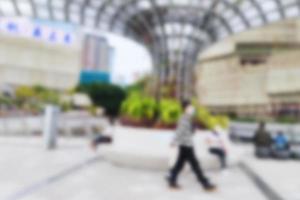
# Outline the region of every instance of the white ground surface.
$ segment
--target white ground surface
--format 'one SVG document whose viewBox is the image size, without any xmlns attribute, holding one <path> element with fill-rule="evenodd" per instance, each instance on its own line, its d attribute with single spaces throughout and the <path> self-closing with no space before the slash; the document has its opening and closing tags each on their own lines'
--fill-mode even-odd
<svg viewBox="0 0 300 200">
<path fill-rule="evenodd" d="M 103 160 L 100 154 L 91 151 L 88 146 L 88 141 L 84 139 L 61 139 L 57 150 L 51 152 L 44 150 L 41 138 L 2 138 L 0 140 L 0 200 L 15 200 L 19 199 L 30 200 L 123 200 L 166 200 L 170 199 L 174 200 L 190 199 L 221 200 L 226 199 L 231 200 L 250 199 L 260 200 L 265 198 L 248 177 L 238 168 L 229 169 L 226 173 L 212 172 L 208 172 L 208 176 L 217 184 L 219 189 L 214 193 L 205 193 L 197 183 L 189 170 L 180 176 L 180 183 L 184 189 L 180 191 L 170 191 L 166 186 L 164 180 L 165 172 L 161 171 L 138 170 L 114 166 Z M 98 157 L 98 161 L 93 159 Z"/>
<path fill-rule="evenodd" d="M 173 148 L 169 145 L 172 143 L 174 136 L 174 131 L 170 130 L 157 130 L 141 128 L 136 128 L 120 126 L 115 126 L 113 132 L 114 143 L 107 148 L 103 149 L 104 155 L 107 160 L 119 165 L 127 166 L 144 169 L 149 169 L 168 170 L 174 163 L 177 157 L 177 148 Z M 198 131 L 194 136 L 194 147 L 196 154 L 201 162 L 204 169 L 220 169 L 220 163 L 216 156 L 213 155 L 208 152 L 209 147 L 206 141 L 207 137 L 210 133 L 206 131 Z M 226 132 L 221 131 L 224 143 L 225 143 L 227 151 L 227 164 L 231 166 L 235 166 L 238 164 L 245 153 L 245 149 L 238 148 L 231 143 Z"/>
<path fill-rule="evenodd" d="M 245 163 L 257 174 L 275 191 L 280 195 L 282 199 L 291 200 L 300 200 L 300 161 L 295 161 L 289 160 L 285 161 L 267 160 L 258 160 L 254 158 L 248 158 Z"/>
</svg>

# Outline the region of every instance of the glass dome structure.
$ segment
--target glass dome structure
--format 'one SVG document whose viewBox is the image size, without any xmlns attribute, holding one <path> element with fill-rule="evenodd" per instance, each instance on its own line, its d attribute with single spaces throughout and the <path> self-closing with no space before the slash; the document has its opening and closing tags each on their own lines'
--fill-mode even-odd
<svg viewBox="0 0 300 200">
<path fill-rule="evenodd" d="M 84 27 L 92 28 L 94 30 L 100 30 L 112 32 L 128 37 L 142 44 L 148 49 L 151 54 L 155 68 L 155 72 L 160 79 L 160 83 L 175 77 L 178 84 L 179 90 L 183 90 L 191 85 L 191 79 L 198 54 L 215 42 L 233 34 L 256 27 L 259 27 L 270 23 L 288 18 L 292 18 L 300 16 L 300 0 L 0 0 L 0 16 L 23 16 L 33 18 L 67 22 Z"/>
</svg>

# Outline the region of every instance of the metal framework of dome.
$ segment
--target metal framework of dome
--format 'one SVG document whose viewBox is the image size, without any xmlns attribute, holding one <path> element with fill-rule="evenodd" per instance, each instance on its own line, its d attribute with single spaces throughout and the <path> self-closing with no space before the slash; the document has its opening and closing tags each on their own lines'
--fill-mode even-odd
<svg viewBox="0 0 300 200">
<path fill-rule="evenodd" d="M 300 16 L 300 0 L 0 0 L 0 16 L 21 16 L 67 22 L 96 30 L 101 30 L 113 32 L 126 36 L 144 45 L 151 53 L 157 77 L 160 77 L 160 82 L 164 81 L 171 77 L 175 77 L 178 84 L 178 90 L 187 92 L 191 85 L 191 79 L 198 54 L 213 43 L 225 37 L 242 31 L 261 26 L 284 19 L 296 17 Z"/>
</svg>

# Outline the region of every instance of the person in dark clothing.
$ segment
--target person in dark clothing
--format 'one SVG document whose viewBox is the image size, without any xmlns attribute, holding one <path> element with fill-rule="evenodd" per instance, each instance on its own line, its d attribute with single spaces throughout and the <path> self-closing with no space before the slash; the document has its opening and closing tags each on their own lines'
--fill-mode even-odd
<svg viewBox="0 0 300 200">
<path fill-rule="evenodd" d="M 271 152 L 272 140 L 272 138 L 269 132 L 265 130 L 265 123 L 263 122 L 261 122 L 258 129 L 255 134 L 254 138 L 254 142 L 256 149 L 256 155 L 259 157 L 269 157 Z"/>
<path fill-rule="evenodd" d="M 261 122 L 258 129 L 255 134 L 254 138 L 254 142 L 256 147 L 269 147 L 267 148 L 271 147 L 272 143 L 272 139 L 270 133 L 265 130 L 265 123 L 263 122 Z"/>
<path fill-rule="evenodd" d="M 111 144 L 113 142 L 113 138 L 111 136 L 113 133 L 112 127 L 114 127 L 114 125 L 115 121 L 110 119 L 109 118 L 108 124 L 104 131 L 103 131 L 94 138 L 92 140 L 90 143 L 90 147 L 94 150 L 97 150 L 97 147 L 101 144 Z"/>
<path fill-rule="evenodd" d="M 170 188 L 175 189 L 180 189 L 180 187 L 177 183 L 177 179 L 179 174 L 182 170 L 186 162 L 189 163 L 198 180 L 202 185 L 205 190 L 210 191 L 214 190 L 216 187 L 210 183 L 210 182 L 205 176 L 200 166 L 195 154 L 193 144 L 193 130 L 192 119 L 195 109 L 189 101 L 182 102 L 184 113 L 181 117 L 177 126 L 176 134 L 173 142 L 171 146 L 178 146 L 179 152 L 176 163 L 170 171 L 170 175 L 167 177 L 168 183 Z"/>
<path fill-rule="evenodd" d="M 216 148 L 213 148 L 209 149 L 209 152 L 212 154 L 216 155 L 219 159 L 221 164 L 221 168 L 224 169 L 226 169 L 227 168 L 226 159 L 227 156 L 225 151 L 222 149 Z"/>
<path fill-rule="evenodd" d="M 99 135 L 91 141 L 91 145 L 90 143 L 92 149 L 95 150 L 97 149 L 98 145 L 103 144 L 111 144 L 112 142 L 112 138 L 109 136 L 105 136 L 101 134 L 102 135 Z"/>
</svg>

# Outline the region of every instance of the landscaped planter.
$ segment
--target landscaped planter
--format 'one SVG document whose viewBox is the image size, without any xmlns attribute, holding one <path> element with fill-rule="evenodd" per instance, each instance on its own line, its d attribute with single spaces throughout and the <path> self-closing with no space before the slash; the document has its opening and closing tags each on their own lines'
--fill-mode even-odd
<svg viewBox="0 0 300 200">
<path fill-rule="evenodd" d="M 105 158 L 115 164 L 130 167 L 149 169 L 166 170 L 170 168 L 176 158 L 177 148 L 172 148 L 170 145 L 174 135 L 174 130 L 163 130 L 142 128 L 118 126 L 114 130 L 113 140 L 114 140 L 112 145 L 101 150 L 103 153 Z M 197 131 L 195 138 L 195 149 L 202 166 L 206 169 L 214 169 L 219 168 L 219 163 L 215 156 L 211 155 L 208 151 L 205 141 L 205 131 Z M 240 157 L 240 153 L 228 141 L 229 163 L 231 165 L 236 164 Z"/>
<path fill-rule="evenodd" d="M 172 124 L 166 124 L 159 121 L 158 122 L 154 122 L 150 120 L 137 120 L 127 117 L 121 117 L 120 119 L 120 123 L 124 126 L 132 127 L 145 128 L 149 128 L 163 130 L 175 130 L 177 125 L 176 123 Z M 194 122 L 195 128 L 199 129 L 200 130 L 205 130 L 204 127 L 204 125 L 198 122 Z"/>
<path fill-rule="evenodd" d="M 121 117 L 120 119 L 120 123 L 125 126 L 140 127 L 147 127 L 149 128 L 154 126 L 154 122 L 150 120 L 142 119 L 144 120 L 139 120 L 128 117 Z"/>
</svg>

